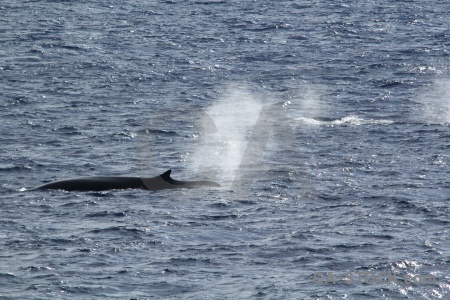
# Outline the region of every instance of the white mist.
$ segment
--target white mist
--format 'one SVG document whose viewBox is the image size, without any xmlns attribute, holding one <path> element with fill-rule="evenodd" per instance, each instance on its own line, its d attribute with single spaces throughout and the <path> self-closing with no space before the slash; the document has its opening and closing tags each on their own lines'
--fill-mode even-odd
<svg viewBox="0 0 450 300">
<path fill-rule="evenodd" d="M 200 122 L 204 128 L 199 144 L 191 156 L 187 165 L 201 177 L 207 177 L 211 180 L 216 180 L 226 187 L 231 186 L 237 171 L 240 165 L 252 131 L 261 110 L 261 104 L 257 101 L 257 97 L 243 87 L 232 85 L 227 88 L 224 95 L 206 111 L 206 114 Z"/>
</svg>

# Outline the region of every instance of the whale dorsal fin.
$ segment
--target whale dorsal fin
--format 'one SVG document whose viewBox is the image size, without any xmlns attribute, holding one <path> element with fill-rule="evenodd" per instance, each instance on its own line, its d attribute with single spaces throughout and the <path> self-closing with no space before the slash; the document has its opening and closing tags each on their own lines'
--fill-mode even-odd
<svg viewBox="0 0 450 300">
<path fill-rule="evenodd" d="M 171 173 L 171 169 L 168 170 L 159 176 L 161 176 L 161 178 L 163 178 L 166 182 L 170 183 L 174 183 L 174 181 L 171 177 L 170 175 Z"/>
<path fill-rule="evenodd" d="M 170 173 L 171 175 L 171 169 L 168 170 L 159 176 L 163 179 L 163 180 L 171 184 L 176 185 L 183 185 L 187 183 L 188 182 L 183 181 L 179 181 L 172 178 L 171 179 Z"/>
</svg>

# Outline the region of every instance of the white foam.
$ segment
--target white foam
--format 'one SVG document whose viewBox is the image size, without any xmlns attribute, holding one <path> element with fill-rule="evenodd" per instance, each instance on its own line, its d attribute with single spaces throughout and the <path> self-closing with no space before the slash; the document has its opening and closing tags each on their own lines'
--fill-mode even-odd
<svg viewBox="0 0 450 300">
<path fill-rule="evenodd" d="M 386 125 L 391 124 L 395 121 L 390 120 L 380 119 L 366 119 L 360 118 L 356 116 L 348 116 L 343 118 L 334 120 L 319 120 L 312 118 L 307 118 L 301 117 L 294 119 L 308 125 L 323 126 L 350 126 L 373 125 Z"/>
</svg>

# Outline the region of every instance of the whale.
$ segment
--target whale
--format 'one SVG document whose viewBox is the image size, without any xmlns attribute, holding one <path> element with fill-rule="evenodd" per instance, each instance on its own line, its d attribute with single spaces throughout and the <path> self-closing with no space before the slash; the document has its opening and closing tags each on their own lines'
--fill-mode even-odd
<svg viewBox="0 0 450 300">
<path fill-rule="evenodd" d="M 171 179 L 171 169 L 156 177 L 131 177 L 109 176 L 91 176 L 60 180 L 46 183 L 29 190 L 54 190 L 77 191 L 101 191 L 119 189 L 138 189 L 154 191 L 169 189 L 178 189 L 183 188 L 190 189 L 204 187 L 220 187 L 220 184 L 212 181 L 182 181 Z"/>
</svg>

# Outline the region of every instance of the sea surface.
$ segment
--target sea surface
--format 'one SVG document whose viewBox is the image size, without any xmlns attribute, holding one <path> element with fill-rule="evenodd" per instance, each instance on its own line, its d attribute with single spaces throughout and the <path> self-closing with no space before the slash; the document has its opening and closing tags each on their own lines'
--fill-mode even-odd
<svg viewBox="0 0 450 300">
<path fill-rule="evenodd" d="M 0 299 L 450 299 L 450 2 L 446 0 L 372 1 L 365 0 L 303 1 L 232 0 L 110 1 L 26 1 L 0 0 Z M 172 177 L 181 180 L 213 180 L 223 185 L 219 188 L 166 190 L 154 192 L 142 190 L 114 190 L 102 192 L 29 191 L 33 187 L 55 180 L 80 176 L 156 176 L 172 168 Z"/>
</svg>

